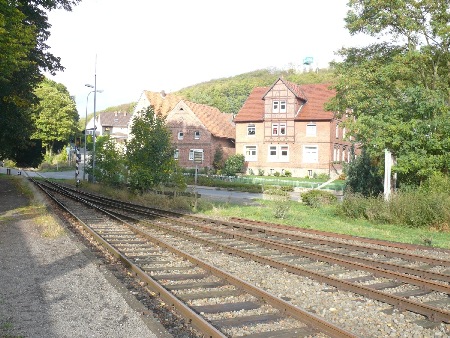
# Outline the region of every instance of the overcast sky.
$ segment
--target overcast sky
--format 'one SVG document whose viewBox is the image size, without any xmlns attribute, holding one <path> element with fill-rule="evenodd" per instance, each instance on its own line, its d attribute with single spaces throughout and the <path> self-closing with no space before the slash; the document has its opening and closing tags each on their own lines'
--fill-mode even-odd
<svg viewBox="0 0 450 338">
<path fill-rule="evenodd" d="M 51 36 L 47 42 L 53 55 L 60 57 L 65 70 L 50 78 L 64 84 L 76 99 L 79 114 L 84 118 L 89 90 L 84 84 L 94 84 L 94 76 L 96 72 L 97 88 L 105 91 L 97 94 L 96 107 L 98 111 L 111 106 L 137 101 L 143 90 L 172 92 L 188 86 L 214 79 L 228 77 L 255 70 L 273 67 L 283 69 L 293 64 L 301 67 L 304 57 L 314 57 L 314 67 L 326 68 L 329 62 L 336 58 L 334 53 L 343 46 L 356 46 L 359 40 L 350 36 L 344 27 L 347 0 L 229 0 L 225 1 L 201 0 L 84 0 L 70 12 L 59 10 L 50 12 Z M 89 96 L 88 114 L 93 111 L 93 95 Z"/>
</svg>

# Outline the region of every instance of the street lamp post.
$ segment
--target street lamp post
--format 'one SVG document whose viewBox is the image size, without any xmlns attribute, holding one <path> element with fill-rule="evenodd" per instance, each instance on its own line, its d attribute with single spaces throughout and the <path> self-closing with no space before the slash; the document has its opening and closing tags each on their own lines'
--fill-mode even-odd
<svg viewBox="0 0 450 338">
<path fill-rule="evenodd" d="M 87 126 L 88 120 L 87 122 L 88 106 L 88 102 L 90 94 L 95 92 L 94 90 L 93 90 L 88 93 L 86 103 L 85 123 L 84 142 L 84 157 L 83 176 L 83 181 L 87 178 L 85 178 L 86 158 L 86 152 L 87 138 L 86 134 L 87 130 Z M 94 86 L 89 84 L 86 84 L 85 86 L 90 88 L 94 88 Z M 102 90 L 97 90 L 96 92 L 101 93 L 104 91 Z M 94 121 L 94 127 L 95 125 L 95 119 Z"/>
<path fill-rule="evenodd" d="M 95 126 L 96 120 L 96 95 L 97 91 L 96 82 L 96 74 L 97 58 L 97 54 L 95 60 L 94 82 L 93 90 L 94 94 L 94 115 L 93 120 L 94 126 L 93 131 L 94 129 L 93 136 L 93 143 L 92 172 L 92 182 L 95 183 L 95 160 L 96 132 L 96 124 Z M 91 88 L 92 88 L 92 85 L 86 85 Z"/>
</svg>

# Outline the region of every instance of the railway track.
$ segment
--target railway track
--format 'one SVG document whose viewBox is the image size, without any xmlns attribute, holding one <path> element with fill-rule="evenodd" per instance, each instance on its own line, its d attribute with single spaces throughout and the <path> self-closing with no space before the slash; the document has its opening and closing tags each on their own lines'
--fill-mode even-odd
<svg viewBox="0 0 450 338">
<path fill-rule="evenodd" d="M 358 244 L 301 233 L 268 224 L 257 223 L 239 219 L 229 222 L 215 220 L 153 209 L 118 201 L 87 193 L 80 194 L 77 190 L 50 183 L 40 184 L 41 188 L 64 194 L 66 198 L 74 198 L 92 207 L 99 205 L 97 209 L 126 223 L 127 232 L 115 228 L 97 228 L 97 235 L 116 250 L 115 255 L 125 252 L 126 264 L 146 272 L 141 266 L 137 265 L 141 255 L 133 252 L 132 248 L 141 244 L 142 238 L 136 239 L 128 232 L 132 230 L 140 236 L 149 236 L 149 229 L 153 229 L 152 243 L 168 247 L 170 241 L 176 243 L 185 238 L 184 246 L 204 245 L 295 274 L 309 277 L 327 284 L 330 289 L 345 290 L 390 304 L 398 309 L 411 311 L 425 316 L 429 321 L 450 323 L 449 301 L 450 261 L 438 258 L 411 254 L 394 245 L 381 247 L 379 243 Z M 301 324 L 283 324 L 283 327 L 293 325 L 292 332 L 279 330 L 278 337 L 283 333 L 287 337 L 299 337 L 303 335 L 313 335 L 320 331 L 331 336 L 352 335 L 340 329 L 331 329 L 332 325 L 311 322 L 320 318 L 302 311 L 302 315 L 291 312 L 298 308 L 281 299 L 273 298 L 264 290 L 258 291 L 245 289 L 251 287 L 247 282 L 245 288 L 240 284 L 222 284 L 231 280 L 233 276 L 224 277 L 224 271 L 215 271 L 213 267 L 203 267 L 201 272 L 180 263 L 176 274 L 162 274 L 163 278 L 152 278 L 161 281 L 160 287 L 179 295 L 184 288 L 194 288 L 194 281 L 207 284 L 196 288 L 207 289 L 214 294 L 212 286 L 227 290 L 246 290 L 246 296 L 236 295 L 241 300 L 229 303 L 237 305 L 193 306 L 187 308 L 196 313 L 217 312 L 203 319 L 229 336 L 233 336 L 233 325 L 245 325 L 264 321 L 263 327 L 272 321 L 276 327 L 280 325 L 280 321 L 296 318 Z M 210 318 L 221 318 L 219 307 L 227 312 L 234 311 L 240 307 L 251 313 L 264 312 L 248 316 L 247 322 L 243 319 L 224 320 Z M 202 265 L 191 254 L 188 260 L 197 269 Z M 164 278 L 190 278 L 187 284 Z M 152 274 L 166 267 L 160 266 L 155 270 L 143 265 Z M 194 298 L 202 297 L 202 293 L 190 292 Z M 91 218 L 80 219 L 87 224 L 92 222 Z M 170 249 L 180 254 L 181 250 L 174 247 Z M 103 219 L 101 224 L 108 224 Z M 259 333 L 257 337 L 265 337 Z"/>
<path fill-rule="evenodd" d="M 158 236 L 151 235 L 140 227 L 124 220 L 122 215 L 108 211 L 106 208 L 97 206 L 92 202 L 69 190 L 53 184 L 33 181 L 50 197 L 84 224 L 85 229 L 114 256 L 121 261 L 165 301 L 173 306 L 199 330 L 208 337 L 236 337 L 241 335 L 235 333 L 243 326 L 253 326 L 254 337 L 300 337 L 305 336 L 354 337 L 354 335 L 271 294 L 201 260 L 169 244 Z M 196 306 L 194 300 L 207 299 L 209 304 Z"/>
</svg>

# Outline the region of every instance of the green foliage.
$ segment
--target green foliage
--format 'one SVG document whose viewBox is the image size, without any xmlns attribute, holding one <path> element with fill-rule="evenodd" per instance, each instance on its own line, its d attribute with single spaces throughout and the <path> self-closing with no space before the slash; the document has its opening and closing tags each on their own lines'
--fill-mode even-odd
<svg viewBox="0 0 450 338">
<path fill-rule="evenodd" d="M 173 157 L 174 151 L 171 141 L 171 134 L 165 123 L 164 119 L 155 115 L 153 108 L 151 106 L 135 115 L 131 129 L 132 139 L 127 143 L 126 162 L 130 173 L 129 178 L 129 183 L 132 189 L 136 191 L 143 192 L 161 184 L 166 184 L 170 182 L 171 175 L 176 171 L 176 162 Z"/>
<path fill-rule="evenodd" d="M 273 214 L 275 218 L 279 219 L 283 219 L 287 218 L 290 208 L 290 193 L 281 187 L 273 186 L 264 190 L 264 194 L 267 200 L 268 199 L 276 202 L 273 208 Z"/>
<path fill-rule="evenodd" d="M 323 207 L 321 206 L 327 205 L 334 204 L 337 200 L 336 196 L 331 192 L 321 190 L 317 190 L 313 189 L 315 190 L 310 190 L 301 194 L 301 199 L 303 203 L 314 208 Z"/>
<path fill-rule="evenodd" d="M 366 197 L 373 196 L 377 196 L 383 192 L 384 188 L 381 174 L 379 173 L 378 166 L 373 163 L 368 153 L 363 149 L 361 155 L 351 162 L 346 169 L 347 178 L 344 189 L 346 193 L 358 193 Z"/>
<path fill-rule="evenodd" d="M 33 114 L 34 114 L 33 105 L 39 103 L 33 91 L 43 78 L 42 72 L 47 71 L 52 74 L 63 69 L 58 58 L 46 51 L 49 47 L 45 43 L 50 35 L 48 22 L 47 11 L 60 7 L 70 11 L 72 6 L 77 4 L 80 0 L 19 1 L 2 1 L 0 9 L 0 118 L 2 122 L 0 130 L 0 158 L 9 158 L 14 159 L 32 144 L 31 136 L 34 131 Z"/>
<path fill-rule="evenodd" d="M 265 69 L 251 72 L 228 78 L 218 79 L 185 88 L 175 93 L 193 102 L 209 105 L 217 108 L 223 112 L 236 114 L 241 108 L 251 91 L 256 87 L 267 86 L 271 86 L 279 77 L 283 77 L 287 80 L 298 84 L 331 82 L 334 77 L 332 71 L 326 70 L 319 70 L 318 72 L 302 73 L 298 73 L 291 69 L 287 70 Z"/>
<path fill-rule="evenodd" d="M 96 182 L 103 183 L 110 186 L 117 186 L 125 184 L 126 176 L 126 170 L 124 154 L 123 153 L 115 141 L 108 136 L 96 137 L 95 166 L 94 174 Z M 92 156 L 86 169 L 86 173 L 92 176 L 93 170 Z"/>
<path fill-rule="evenodd" d="M 217 170 L 219 170 L 223 169 L 224 165 L 224 153 L 222 147 L 219 145 L 218 145 L 215 150 L 213 161 L 213 168 Z"/>
<path fill-rule="evenodd" d="M 338 81 L 334 84 L 338 95 L 328 104 L 328 109 L 350 114 L 351 118 L 346 121 L 348 134 L 354 136 L 357 142 L 361 142 L 369 153 L 369 157 L 381 159 L 385 148 L 389 149 L 397 159 L 397 165 L 393 168 L 398 174 L 399 180 L 405 183 L 418 185 L 435 172 L 449 173 L 450 160 L 450 144 L 448 137 L 450 130 L 450 102 L 448 62 L 450 61 L 448 23 L 450 16 L 448 12 L 448 1 L 437 0 L 383 2 L 377 0 L 359 1 L 349 1 L 350 8 L 346 20 L 350 33 L 364 33 L 377 37 L 390 33 L 393 37 L 388 42 L 374 44 L 367 47 L 342 49 L 339 53 L 345 61 L 334 65 Z M 351 108 L 351 112 L 345 110 Z"/>
<path fill-rule="evenodd" d="M 43 141 L 43 146 L 47 147 L 47 152 L 50 152 L 57 141 L 68 142 L 70 137 L 77 133 L 77 129 L 78 115 L 75 102 L 64 85 L 60 84 L 46 78 L 34 92 L 39 99 L 39 104 L 37 105 L 35 119 L 36 131 L 32 137 Z"/>
<path fill-rule="evenodd" d="M 136 102 L 130 102 L 132 103 L 127 103 L 116 106 L 112 106 L 98 112 L 96 113 L 101 115 L 104 112 L 127 112 L 128 114 L 132 114 L 136 105 Z"/>
<path fill-rule="evenodd" d="M 338 208 L 338 213 L 351 218 L 364 219 L 374 222 L 387 224 L 392 223 L 400 224 L 411 227 L 427 227 L 442 231 L 449 229 L 450 221 L 450 197 L 449 193 L 450 183 L 450 179 L 446 176 L 437 174 L 428 179 L 422 186 L 405 188 L 392 195 L 389 201 L 385 201 L 382 195 L 378 196 L 366 197 L 360 194 L 354 194 L 350 193 L 346 194 L 342 203 Z"/>
<path fill-rule="evenodd" d="M 175 189 L 175 191 L 185 191 L 186 187 L 187 187 L 186 180 L 183 173 L 181 166 L 180 168 L 177 162 L 175 162 L 174 165 L 174 169 L 170 176 L 169 181 L 166 185 L 166 186 L 171 187 Z"/>
<path fill-rule="evenodd" d="M 242 173 L 244 171 L 245 157 L 243 154 L 238 154 L 230 156 L 226 161 L 225 164 L 223 171 L 224 174 L 228 176 L 234 176 L 238 173 Z"/>
</svg>

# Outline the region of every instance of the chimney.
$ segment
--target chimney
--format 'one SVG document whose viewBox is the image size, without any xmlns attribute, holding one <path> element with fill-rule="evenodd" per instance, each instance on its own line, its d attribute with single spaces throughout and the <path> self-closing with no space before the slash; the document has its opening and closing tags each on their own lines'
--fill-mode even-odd
<svg viewBox="0 0 450 338">
<path fill-rule="evenodd" d="M 124 116 L 127 116 L 127 112 L 125 110 L 124 112 Z"/>
<path fill-rule="evenodd" d="M 114 115 L 115 113 L 115 117 L 117 117 L 117 111 L 115 111 Z"/>
<path fill-rule="evenodd" d="M 164 90 L 163 89 L 160 93 L 161 97 L 164 98 L 165 98 L 166 94 Z"/>
</svg>

